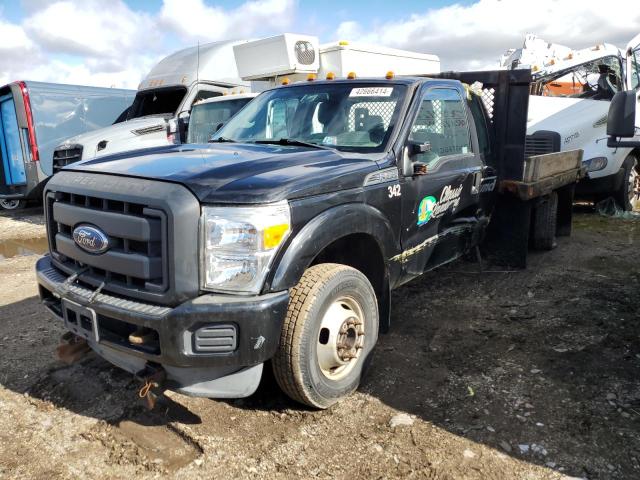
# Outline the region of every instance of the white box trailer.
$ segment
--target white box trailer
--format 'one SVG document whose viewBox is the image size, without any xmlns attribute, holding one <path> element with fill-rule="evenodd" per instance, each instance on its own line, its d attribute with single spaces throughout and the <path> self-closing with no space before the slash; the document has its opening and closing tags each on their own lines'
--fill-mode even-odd
<svg viewBox="0 0 640 480">
<path fill-rule="evenodd" d="M 322 45 L 320 49 L 321 65 L 319 76 L 324 77 L 328 72 L 332 72 L 339 77 L 346 77 L 351 70 L 361 77 L 370 77 L 383 76 L 389 71 L 393 71 L 395 75 L 412 75 L 436 73 L 440 73 L 440 60 L 436 55 L 376 46 L 360 44 L 342 41 L 334 43 Z"/>
<path fill-rule="evenodd" d="M 345 77 L 352 71 L 359 77 L 381 77 L 391 70 L 395 75 L 432 74 L 440 73 L 440 60 L 436 55 L 343 41 L 320 45 L 316 37 L 305 35 L 287 33 L 273 37 L 247 42 L 233 47 L 240 76 L 246 80 L 266 82 L 266 84 L 252 83 L 252 89 L 257 90 L 276 85 L 286 76 L 292 82 L 306 80 L 309 74 L 314 74 L 324 79 L 328 73 L 333 73 L 337 78 Z"/>
</svg>

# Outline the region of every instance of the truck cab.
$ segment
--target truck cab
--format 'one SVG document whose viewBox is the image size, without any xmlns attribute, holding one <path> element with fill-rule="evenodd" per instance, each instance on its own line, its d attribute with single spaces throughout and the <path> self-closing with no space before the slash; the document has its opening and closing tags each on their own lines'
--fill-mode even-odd
<svg viewBox="0 0 640 480">
<path fill-rule="evenodd" d="M 257 388 L 265 364 L 269 359 L 279 385 L 293 399 L 316 408 L 326 408 L 357 388 L 380 332 L 390 328 L 390 290 L 477 247 L 487 233 L 494 208 L 504 208 L 498 230 L 510 229 L 502 243 L 528 246 L 532 191 L 555 195 L 553 184 L 571 188 L 577 179 L 575 165 L 566 172 L 554 172 L 540 184 L 527 180 L 524 141 L 530 73 L 481 72 L 455 78 L 396 77 L 298 82 L 264 91 L 215 133 L 210 145 L 180 145 L 83 161 L 66 167 L 49 182 L 44 193 L 50 253 L 39 260 L 36 269 L 42 302 L 79 342 L 84 342 L 109 361 L 160 388 L 171 388 L 190 395 L 228 398 L 249 396 Z M 499 200 L 500 180 L 506 190 L 526 192 L 528 201 Z M 461 79 L 485 80 L 484 88 L 465 85 Z"/>
<path fill-rule="evenodd" d="M 239 79 L 233 53 L 233 46 L 244 43 L 240 40 L 211 43 L 178 51 L 161 60 L 149 73 L 139 85 L 135 98 L 123 118 L 122 122 L 81 135 L 69 138 L 54 150 L 54 171 L 74 162 L 127 151 L 167 145 L 171 142 L 167 137 L 166 124 L 167 120 L 189 112 L 194 104 L 208 98 L 212 98 L 249 88 L 249 83 Z"/>
<path fill-rule="evenodd" d="M 640 150 L 628 148 L 612 149 L 607 146 L 605 130 L 608 110 L 614 94 L 619 91 L 630 90 L 638 91 L 640 34 L 630 41 L 624 51 L 606 43 L 579 50 L 545 42 L 531 34 L 526 38 L 523 49 L 509 51 L 502 59 L 502 65 L 511 68 L 532 68 L 533 74 L 528 124 L 527 150 L 531 154 L 538 154 L 563 151 L 579 148 L 584 151 L 584 165 L 587 171 L 587 178 L 578 185 L 576 194 L 580 198 L 597 201 L 611 196 L 622 209 L 631 210 L 640 199 L 640 184 L 637 179 L 640 167 Z"/>
</svg>

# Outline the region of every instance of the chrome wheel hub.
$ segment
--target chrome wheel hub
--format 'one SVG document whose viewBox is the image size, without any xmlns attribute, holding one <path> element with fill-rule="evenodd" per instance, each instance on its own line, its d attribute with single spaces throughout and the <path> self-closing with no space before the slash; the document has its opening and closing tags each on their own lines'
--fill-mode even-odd
<svg viewBox="0 0 640 480">
<path fill-rule="evenodd" d="M 343 378 L 351 372 L 360 359 L 364 345 L 365 336 L 364 319 L 361 307 L 352 297 L 341 297 L 332 303 L 323 316 L 317 343 L 317 355 L 318 363 L 323 374 L 331 380 L 338 380 Z"/>
<path fill-rule="evenodd" d="M 636 203 L 640 201 L 640 174 L 638 171 L 638 165 L 636 162 L 632 168 L 631 168 L 628 180 L 628 190 L 629 200 L 632 206 L 632 207 L 636 207 Z"/>
<path fill-rule="evenodd" d="M 4 208 L 5 209 L 12 210 L 18 207 L 20 202 L 18 201 L 20 200 L 12 199 L 0 199 L 0 206 Z"/>
</svg>

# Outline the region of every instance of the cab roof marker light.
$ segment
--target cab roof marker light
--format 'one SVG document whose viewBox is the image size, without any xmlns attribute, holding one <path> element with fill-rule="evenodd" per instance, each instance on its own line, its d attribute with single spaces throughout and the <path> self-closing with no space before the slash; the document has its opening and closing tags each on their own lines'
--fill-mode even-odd
<svg viewBox="0 0 640 480">
<path fill-rule="evenodd" d="M 348 73 L 347 78 L 349 80 L 355 80 L 356 78 L 356 73 L 352 71 Z"/>
<path fill-rule="evenodd" d="M 395 76 L 394 72 L 392 71 L 388 71 L 385 76 L 386 79 L 389 80 L 393 79 Z"/>
<path fill-rule="evenodd" d="M 281 84 L 285 86 L 290 84 L 290 79 L 286 77 L 282 79 Z"/>
<path fill-rule="evenodd" d="M 316 75 L 312 73 L 309 73 L 307 77 L 307 81 L 315 81 L 316 79 Z"/>
<path fill-rule="evenodd" d="M 25 83 L 26 82 L 18 82 L 18 83 L 22 96 L 25 109 L 27 123 L 28 137 L 29 145 L 31 153 L 31 160 L 35 162 L 35 161 L 39 161 L 39 152 L 37 143 L 35 133 L 33 118 L 28 90 Z"/>
<path fill-rule="evenodd" d="M 337 43 L 341 46 L 347 46 L 349 45 L 349 41 L 343 40 L 342 40 Z"/>
<path fill-rule="evenodd" d="M 335 78 L 335 74 L 332 72 L 328 72 L 326 76 L 326 80 L 334 80 Z"/>
</svg>

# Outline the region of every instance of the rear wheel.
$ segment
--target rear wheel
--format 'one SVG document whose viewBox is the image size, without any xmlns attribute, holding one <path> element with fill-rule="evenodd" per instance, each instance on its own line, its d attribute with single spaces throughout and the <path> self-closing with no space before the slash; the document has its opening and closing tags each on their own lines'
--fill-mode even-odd
<svg viewBox="0 0 640 480">
<path fill-rule="evenodd" d="M 357 389 L 378 335 L 378 313 L 375 293 L 368 279 L 358 270 L 339 264 L 319 264 L 308 269 L 290 293 L 290 301 L 277 352 L 272 361 L 275 377 L 282 390 L 293 399 L 315 408 L 326 408 Z"/>
<path fill-rule="evenodd" d="M 553 192 L 540 200 L 539 204 L 535 207 L 534 213 L 532 239 L 532 245 L 535 250 L 552 250 L 556 245 L 556 230 L 557 218 L 558 196 L 556 192 Z"/>
<path fill-rule="evenodd" d="M 24 200 L 14 199 L 0 199 L 0 207 L 7 210 L 13 210 L 17 209 L 22 208 L 27 204 Z"/>
</svg>

